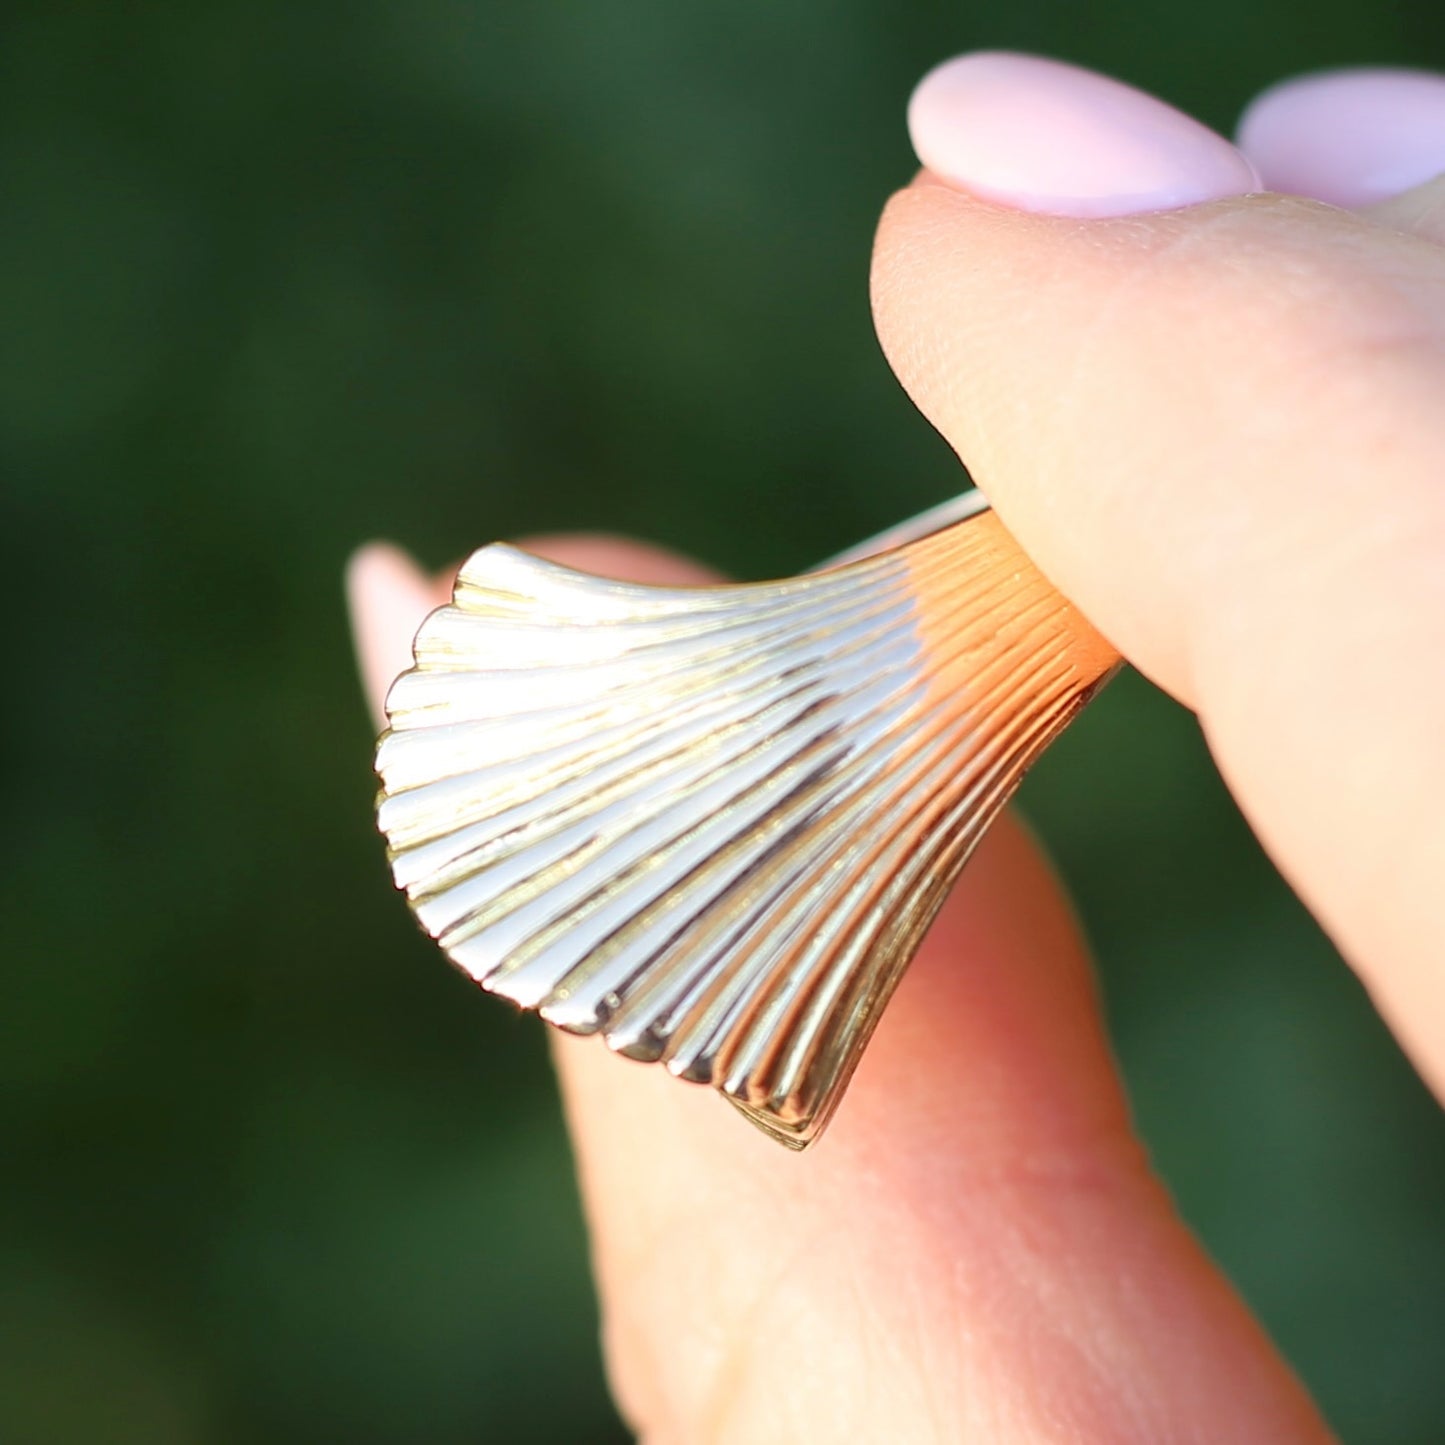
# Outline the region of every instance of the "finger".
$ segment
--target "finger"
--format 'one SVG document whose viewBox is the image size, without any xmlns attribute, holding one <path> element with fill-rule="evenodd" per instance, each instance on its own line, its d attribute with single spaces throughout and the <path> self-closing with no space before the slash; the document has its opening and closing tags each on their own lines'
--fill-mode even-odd
<svg viewBox="0 0 1445 1445">
<path fill-rule="evenodd" d="M 1298 1386 L 1179 1222 L 1131 1139 L 1076 928 L 1055 881 L 1029 838 L 1006 817 L 986 839 L 889 1008 L 829 1136 L 799 1159 L 747 1128 L 717 1096 L 608 1054 L 598 1041 L 559 1037 L 556 1050 L 593 1238 L 611 1369 L 623 1407 L 648 1441 L 938 1440 L 1319 1441 L 1325 1433 Z M 363 664 L 379 679 L 395 659 L 386 640 L 415 628 L 437 593 L 419 572 L 360 562 L 353 568 Z M 586 570 L 656 582 L 693 583 L 707 575 L 679 558 L 610 541 L 550 539 L 547 554 Z"/>
<path fill-rule="evenodd" d="M 1445 76 L 1423 71 L 1377 67 L 1341 69 L 1290 78 L 1266 90 L 1247 107 L 1238 127 L 1238 146 L 1253 161 L 1268 189 L 1313 198 L 1341 207 L 1366 208 L 1409 192 L 1445 174 Z"/>
<path fill-rule="evenodd" d="M 430 611 L 445 604 L 451 596 L 452 579 L 446 576 L 430 577 L 405 552 L 388 543 L 374 542 L 358 550 L 347 563 L 345 589 L 363 690 L 378 729 L 386 725 L 384 701 L 392 681 L 413 664 L 413 643 L 418 627 Z"/>
<path fill-rule="evenodd" d="M 979 202 L 959 166 L 949 186 L 927 176 L 892 200 L 881 223 L 874 266 L 875 309 L 881 342 L 910 394 L 961 455 L 1034 559 L 1128 657 L 1199 713 L 1220 766 L 1275 859 L 1358 969 L 1407 1047 L 1438 1088 L 1445 1087 L 1445 920 L 1435 901 L 1445 863 L 1445 577 L 1445 268 L 1435 245 L 1311 203 L 1267 195 L 1086 223 L 1020 210 L 1028 189 L 1017 177 L 1014 208 Z M 949 160 L 950 114 L 933 111 L 927 148 Z"/>
<path fill-rule="evenodd" d="M 1445 246 L 1445 175 L 1418 186 L 1391 199 L 1364 208 L 1361 213 L 1377 224 L 1412 233 L 1439 246 Z"/>
</svg>

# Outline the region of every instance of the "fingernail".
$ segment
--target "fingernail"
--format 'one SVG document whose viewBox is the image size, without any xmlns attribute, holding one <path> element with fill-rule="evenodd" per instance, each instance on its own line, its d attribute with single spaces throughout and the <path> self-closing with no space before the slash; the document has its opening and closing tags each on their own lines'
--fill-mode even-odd
<svg viewBox="0 0 1445 1445">
<path fill-rule="evenodd" d="M 1100 74 L 1055 61 L 1013 53 L 985 52 L 960 57 L 937 67 L 920 82 L 909 103 L 908 122 L 915 153 L 926 168 L 976 195 L 1026 210 L 1066 216 L 1104 217 L 1175 208 L 1259 190 L 1260 182 L 1250 162 L 1230 142 L 1188 116 L 1149 95 Z"/>
<path fill-rule="evenodd" d="M 1354 208 L 1388 199 L 1445 173 L 1445 76 L 1412 70 L 1376 68 L 1332 71 L 1287 80 L 1262 93 L 1247 109 L 1238 128 L 1239 145 L 1256 165 L 1269 189 Z"/>
<path fill-rule="evenodd" d="M 392 681 L 412 664 L 412 642 L 418 627 L 435 604 L 426 575 L 406 553 L 388 543 L 371 543 L 354 553 L 347 566 L 345 584 L 359 668 L 368 702 L 379 723 L 384 722 L 382 703 Z"/>
</svg>

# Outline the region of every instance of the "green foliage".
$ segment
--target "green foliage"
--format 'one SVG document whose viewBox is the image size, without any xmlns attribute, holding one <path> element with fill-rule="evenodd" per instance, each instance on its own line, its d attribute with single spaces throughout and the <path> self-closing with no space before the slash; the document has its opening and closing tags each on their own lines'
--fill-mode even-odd
<svg viewBox="0 0 1445 1445">
<path fill-rule="evenodd" d="M 1278 75 L 1328 62 L 1445 60 L 1445 12 L 1326 0 L 1303 27 L 1288 0 L 1126 4 L 672 1 L 71 4 L 18 0 L 4 14 L 0 101 L 0 449 L 3 563 L 20 619 L 6 712 L 7 810 L 0 937 L 9 994 L 0 1036 L 7 1166 L 0 1206 L 0 1439 L 17 1442 L 603 1441 L 622 1438 L 603 1391 L 578 1215 L 539 1026 L 475 995 L 416 933 L 389 887 L 371 821 L 370 730 L 352 674 L 338 579 L 349 550 L 380 533 L 439 564 L 494 536 L 589 525 L 639 532 L 749 576 L 792 570 L 960 487 L 956 465 L 896 389 L 870 335 L 865 271 L 876 210 L 911 168 L 901 117 L 910 83 L 938 58 L 980 44 L 1037 49 L 1109 68 L 1225 126 L 1251 92 Z M 1187 1214 L 1260 1311 L 1346 1436 L 1391 1445 L 1439 1439 L 1445 1158 L 1441 1120 L 1338 960 L 1262 857 L 1214 776 L 1192 722 L 1135 678 L 1117 684 L 1030 783 L 1026 802 L 1078 893 L 1141 1125 Z"/>
</svg>

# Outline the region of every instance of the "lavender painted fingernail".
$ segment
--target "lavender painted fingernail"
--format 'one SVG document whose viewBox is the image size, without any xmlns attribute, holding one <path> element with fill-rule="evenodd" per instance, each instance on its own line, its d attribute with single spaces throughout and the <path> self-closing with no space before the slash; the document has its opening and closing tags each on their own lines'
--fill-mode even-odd
<svg viewBox="0 0 1445 1445">
<path fill-rule="evenodd" d="M 1445 76 L 1414 70 L 1376 68 L 1330 71 L 1284 81 L 1261 94 L 1247 109 L 1238 128 L 1239 142 L 1272 190 L 1310 197 L 1343 207 L 1360 207 L 1390 198 L 1445 173 Z"/>
<path fill-rule="evenodd" d="M 1081 217 L 1105 217 L 1176 208 L 1260 190 L 1259 178 L 1249 160 L 1226 139 L 1162 101 L 1106 76 L 1059 62 L 1015 53 L 983 52 L 958 57 L 937 67 L 922 80 L 910 100 L 908 119 L 914 149 L 925 168 L 979 196 L 1030 211 Z"/>
</svg>

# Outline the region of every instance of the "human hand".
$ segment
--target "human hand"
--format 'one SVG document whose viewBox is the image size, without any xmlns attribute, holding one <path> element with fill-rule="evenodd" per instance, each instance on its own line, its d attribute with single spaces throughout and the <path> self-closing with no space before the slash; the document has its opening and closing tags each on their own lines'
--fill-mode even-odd
<svg viewBox="0 0 1445 1445">
<path fill-rule="evenodd" d="M 1434 907 L 1445 850 L 1445 181 L 1385 201 L 1359 185 L 1370 146 L 1326 145 L 1304 90 L 1275 97 L 1252 115 L 1245 137 L 1271 185 L 1373 206 L 1362 214 L 1258 194 L 1251 166 L 1221 140 L 1091 76 L 998 59 L 935 75 L 914 106 L 915 143 L 933 170 L 891 201 L 880 229 L 873 281 L 880 337 L 910 394 L 957 449 L 1033 558 L 1139 668 L 1198 713 L 1221 768 L 1273 857 L 1343 950 L 1437 1093 L 1445 1087 L 1445 921 Z M 892 1003 L 825 1143 L 801 1160 L 786 1158 L 705 1094 L 612 1059 L 588 1040 L 555 1041 L 591 1227 L 613 1378 L 624 1410 L 648 1441 L 1318 1441 L 1328 1434 L 1289 1371 L 1177 1218 L 1134 1138 L 1097 1017 L 1087 962 L 1066 902 L 1033 843 L 1006 817 L 980 848 Z M 369 549 L 351 573 L 360 652 L 373 706 L 408 660 L 415 624 L 449 593 L 391 550 Z M 529 545 L 583 569 L 661 582 L 702 580 L 694 564 L 610 538 L 553 538 Z M 1326 98 L 1409 184 L 1445 166 L 1445 81 L 1422 80 L 1416 105 L 1435 104 L 1434 159 L 1408 154 L 1364 118 L 1362 82 Z M 1038 145 L 1003 127 L 1021 104 Z"/>
</svg>

